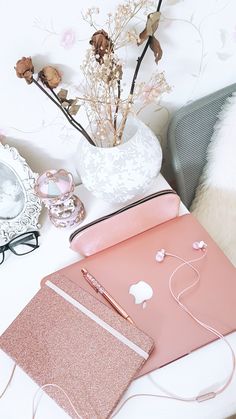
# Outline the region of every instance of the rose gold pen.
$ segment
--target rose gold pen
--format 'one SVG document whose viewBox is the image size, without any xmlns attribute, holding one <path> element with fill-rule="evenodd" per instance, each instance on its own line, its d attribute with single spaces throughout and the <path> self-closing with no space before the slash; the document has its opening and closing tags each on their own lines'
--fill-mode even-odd
<svg viewBox="0 0 236 419">
<path fill-rule="evenodd" d="M 112 306 L 120 315 L 131 323 L 134 324 L 133 320 L 132 320 L 128 314 L 117 302 L 104 288 L 85 268 L 82 268 L 81 271 L 85 280 L 95 289 L 95 291 L 100 293 Z"/>
</svg>

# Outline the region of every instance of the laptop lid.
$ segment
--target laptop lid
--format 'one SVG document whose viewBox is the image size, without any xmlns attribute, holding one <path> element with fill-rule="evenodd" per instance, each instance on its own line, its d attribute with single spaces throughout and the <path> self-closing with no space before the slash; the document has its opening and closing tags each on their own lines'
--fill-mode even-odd
<svg viewBox="0 0 236 419">
<path fill-rule="evenodd" d="M 183 295 L 182 302 L 201 320 L 225 335 L 236 330 L 236 270 L 206 231 L 190 213 L 169 221 L 122 242 L 65 268 L 56 273 L 65 276 L 97 297 L 102 302 L 109 305 L 84 279 L 81 272 L 81 267 L 85 268 L 96 278 L 127 312 L 138 327 L 152 337 L 155 343 L 155 348 L 152 354 L 140 372 L 139 376 L 169 363 L 183 356 L 216 339 L 216 336 L 199 325 L 178 305 L 171 295 L 169 289 L 169 279 L 172 272 L 181 262 L 175 258 L 167 257 L 162 263 L 158 263 L 155 257 L 158 250 L 163 248 L 168 252 L 177 255 L 186 260 L 194 259 L 198 255 L 191 245 L 197 240 L 203 240 L 208 245 L 206 257 L 193 265 L 199 270 L 201 277 L 197 285 Z M 185 266 L 176 273 L 173 287 L 176 294 L 191 284 L 196 280 L 196 275 L 191 267 Z M 50 278 L 54 274 L 45 277 L 44 281 Z"/>
</svg>

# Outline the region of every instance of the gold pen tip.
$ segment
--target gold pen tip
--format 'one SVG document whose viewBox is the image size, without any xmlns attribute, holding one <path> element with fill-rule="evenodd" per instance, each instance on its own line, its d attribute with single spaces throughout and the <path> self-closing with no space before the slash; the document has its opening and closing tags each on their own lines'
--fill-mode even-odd
<svg viewBox="0 0 236 419">
<path fill-rule="evenodd" d="M 133 320 L 132 320 L 130 316 L 129 316 L 125 319 L 128 320 L 131 324 L 135 324 Z"/>
<path fill-rule="evenodd" d="M 89 272 L 84 268 L 81 269 L 82 274 L 87 274 Z"/>
</svg>

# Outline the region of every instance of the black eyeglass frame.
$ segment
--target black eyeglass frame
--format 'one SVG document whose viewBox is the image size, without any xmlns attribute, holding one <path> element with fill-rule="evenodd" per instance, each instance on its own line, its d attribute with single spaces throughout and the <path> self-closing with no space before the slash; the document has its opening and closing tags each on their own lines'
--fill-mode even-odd
<svg viewBox="0 0 236 419">
<path fill-rule="evenodd" d="M 13 253 L 18 256 L 22 256 L 30 253 L 39 247 L 38 240 L 38 238 L 40 235 L 39 231 L 35 231 L 37 230 L 33 231 L 28 231 L 21 234 L 11 239 L 7 244 L 0 246 L 0 256 L 2 253 L 2 260 L 0 263 L 0 265 L 4 262 L 5 258 L 5 251 L 9 250 Z M 35 245 L 29 244 L 28 245 L 33 248 L 31 250 L 20 254 L 15 251 L 13 245 L 12 247 L 12 243 L 24 236 L 28 235 L 26 234 L 33 234 L 36 241 L 36 243 Z M 21 241 L 19 239 L 19 244 Z M 21 242 L 23 243 L 25 242 L 23 241 Z"/>
</svg>

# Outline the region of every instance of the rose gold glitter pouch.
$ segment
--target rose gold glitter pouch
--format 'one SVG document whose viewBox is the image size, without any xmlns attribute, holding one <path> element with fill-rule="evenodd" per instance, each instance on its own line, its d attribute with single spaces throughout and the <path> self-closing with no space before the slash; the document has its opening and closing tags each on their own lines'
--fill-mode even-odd
<svg viewBox="0 0 236 419">
<path fill-rule="evenodd" d="M 44 282 L 42 287 L 0 338 L 0 346 L 40 387 L 49 383 L 59 386 L 66 392 L 75 408 L 83 418 L 105 418 L 109 417 L 126 389 L 145 361 L 153 348 L 153 342 L 151 338 L 94 297 L 88 292 L 76 285 L 63 275 L 54 275 Z M 57 388 L 48 387 L 44 390 L 63 408 L 74 418 L 77 418 L 62 392 Z"/>
</svg>

